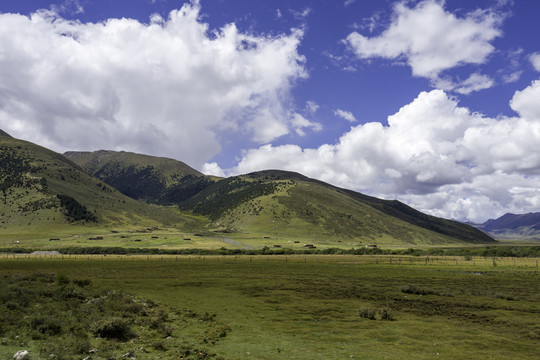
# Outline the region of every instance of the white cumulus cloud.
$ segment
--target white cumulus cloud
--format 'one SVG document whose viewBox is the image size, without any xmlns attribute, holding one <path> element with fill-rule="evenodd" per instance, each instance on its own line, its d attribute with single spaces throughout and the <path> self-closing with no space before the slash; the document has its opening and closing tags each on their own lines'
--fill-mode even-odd
<svg viewBox="0 0 540 360">
<path fill-rule="evenodd" d="M 540 104 L 540 81 L 535 81 L 525 89 L 516 92 L 509 104 L 518 115 L 514 117 L 489 118 L 458 105 L 457 100 L 441 90 L 423 92 L 414 100 L 389 117 L 387 126 L 374 122 L 355 126 L 334 144 L 326 144 L 316 148 L 304 148 L 294 145 L 273 146 L 267 145 L 246 151 L 236 167 L 226 173 L 245 173 L 258 170 L 273 168 L 295 171 L 340 186 L 387 198 L 398 198 L 421 210 L 443 217 L 484 221 L 488 217 L 495 217 L 507 212 L 524 212 L 537 210 L 540 203 Z"/>
<path fill-rule="evenodd" d="M 199 168 L 221 149 L 220 135 L 229 130 L 239 132 L 249 141 L 265 143 L 285 134 L 318 127 L 310 122 L 300 121 L 292 116 L 289 92 L 295 81 L 307 76 L 304 66 L 305 59 L 297 51 L 303 31 L 293 29 L 290 34 L 258 36 L 240 32 L 233 23 L 213 31 L 199 18 L 200 6 L 196 0 L 170 13 L 167 19 L 154 14 L 147 24 L 131 19 L 111 19 L 98 23 L 84 23 L 63 19 L 56 11 L 42 10 L 28 16 L 6 13 L 0 14 L 0 127 L 14 136 L 36 142 L 59 151 L 111 148 L 179 158 Z M 82 2 L 72 0 L 64 4 L 76 5 Z"/>
<path fill-rule="evenodd" d="M 225 177 L 225 173 L 224 172 L 215 161 L 211 163 L 205 163 L 203 166 L 202 173 L 206 175 L 211 175 L 221 177 Z"/>
<path fill-rule="evenodd" d="M 478 10 L 471 12 L 460 18 L 444 9 L 444 1 L 425 0 L 410 8 L 406 2 L 398 2 L 394 8 L 394 13 L 391 24 L 379 36 L 367 37 L 357 32 L 349 34 L 346 41 L 359 59 L 382 58 L 404 61 L 411 67 L 413 75 L 437 80 L 442 71 L 466 64 L 482 64 L 486 62 L 488 57 L 495 49 L 491 43 L 496 38 L 501 36 L 500 25 L 503 17 L 493 11 L 485 10 Z M 477 87 L 464 84 L 461 91 L 473 91 Z M 481 86 L 487 86 L 487 82 L 483 81 Z"/>
</svg>

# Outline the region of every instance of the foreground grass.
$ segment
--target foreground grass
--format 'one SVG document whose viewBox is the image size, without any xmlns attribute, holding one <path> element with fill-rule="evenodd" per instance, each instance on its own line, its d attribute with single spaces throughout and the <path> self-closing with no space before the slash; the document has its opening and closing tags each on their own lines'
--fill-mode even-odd
<svg viewBox="0 0 540 360">
<path fill-rule="evenodd" d="M 540 354 L 540 290 L 539 273 L 533 258 L 515 266 L 511 263 L 493 263 L 492 259 L 477 259 L 456 265 L 451 261 L 408 262 L 406 258 L 372 257 L 343 256 L 233 257 L 145 257 L 84 257 L 65 258 L 0 258 L 0 274 L 61 273 L 75 279 L 89 278 L 96 289 L 112 289 L 152 300 L 167 308 L 188 309 L 198 314 L 215 313 L 217 319 L 231 329 L 224 338 L 212 345 L 204 342 L 196 333 L 203 330 L 195 327 L 182 331 L 177 319 L 171 319 L 172 337 L 180 342 L 206 348 L 226 359 L 337 359 L 350 358 L 389 359 L 432 359 L 438 357 L 446 359 L 495 359 L 538 358 Z M 0 346 L 0 358 L 11 358 L 18 347 L 9 332 Z M 179 344 L 164 351 L 165 356 L 172 356 Z M 149 340 L 159 340 L 160 336 L 148 333 Z M 111 353 L 111 358 L 120 358 L 121 353 Z M 136 351 L 137 359 L 146 356 Z"/>
<path fill-rule="evenodd" d="M 101 290 L 92 286 L 91 279 L 70 279 L 63 274 L 57 275 L 37 272 L 4 274 L 0 279 L 0 287 L 3 291 L 0 295 L 0 335 L 2 339 L 0 353 L 3 359 L 7 359 L 20 348 L 30 349 L 31 359 L 47 359 L 68 360 L 86 358 L 90 353 L 94 359 L 117 359 L 121 354 L 123 358 L 156 359 L 176 359 L 181 358 L 206 359 L 215 358 L 216 355 L 193 343 L 214 344 L 226 335 L 230 328 L 217 320 L 215 314 L 205 313 L 200 314 L 184 308 L 163 306 L 150 299 L 140 298 L 115 289 Z"/>
</svg>

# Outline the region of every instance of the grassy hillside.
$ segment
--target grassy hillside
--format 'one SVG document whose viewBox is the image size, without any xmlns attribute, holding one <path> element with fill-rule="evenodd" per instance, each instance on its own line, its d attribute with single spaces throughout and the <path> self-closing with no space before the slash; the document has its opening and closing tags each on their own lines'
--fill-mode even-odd
<svg viewBox="0 0 540 360">
<path fill-rule="evenodd" d="M 115 228 L 125 229 L 169 225 L 181 226 L 189 228 L 199 226 L 201 218 L 184 216 L 176 208 L 162 208 L 147 205 L 123 195 L 114 188 L 91 176 L 62 155 L 31 143 L 13 138 L 2 132 L 0 139 L 0 216 L 0 233 L 4 237 L 25 234 L 30 238 L 48 236 L 54 238 L 60 234 L 77 233 Z"/>
<path fill-rule="evenodd" d="M 491 238 L 473 227 L 456 222 L 427 215 L 413 209 L 397 201 L 386 201 L 343 189 L 290 172 L 269 170 L 221 180 L 209 186 L 194 196 L 181 203 L 181 208 L 210 217 L 222 229 L 228 231 L 237 231 L 265 237 L 313 240 L 333 242 L 337 241 L 351 245 L 358 244 L 438 244 L 462 242 L 477 243 L 493 242 Z"/>
<path fill-rule="evenodd" d="M 387 201 L 364 195 L 350 190 L 338 188 L 293 172 L 270 170 L 222 179 L 211 178 L 196 172 L 183 163 L 174 160 L 121 152 L 98 151 L 93 153 L 65 153 L 68 157 L 89 172 L 128 196 L 157 204 L 177 205 L 184 211 L 208 217 L 219 230 L 241 234 L 247 242 L 262 238 L 281 239 L 275 243 L 282 246 L 293 240 L 328 245 L 356 246 L 373 244 L 386 245 L 410 245 L 463 243 L 486 243 L 494 241 L 489 236 L 470 226 L 426 215 L 398 201 Z"/>
<path fill-rule="evenodd" d="M 128 152 L 121 152 L 100 150 L 95 152 L 65 152 L 65 156 L 76 163 L 90 174 L 98 178 L 131 198 L 144 200 L 151 203 L 163 205 L 173 204 L 185 200 L 213 182 L 211 178 L 205 176 L 182 162 L 168 158 L 156 157 Z"/>
</svg>

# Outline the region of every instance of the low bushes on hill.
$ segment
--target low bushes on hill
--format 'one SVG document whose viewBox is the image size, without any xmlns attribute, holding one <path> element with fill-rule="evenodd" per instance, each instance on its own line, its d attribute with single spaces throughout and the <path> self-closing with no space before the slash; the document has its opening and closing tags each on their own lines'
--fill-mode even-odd
<svg viewBox="0 0 540 360">
<path fill-rule="evenodd" d="M 0 334 L 2 345 L 17 346 L 21 344 L 31 344 L 31 358 L 48 358 L 62 360 L 87 358 L 92 349 L 93 359 L 117 359 L 127 352 L 138 358 L 135 349 L 144 349 L 157 341 L 170 337 L 181 339 L 176 333 L 190 326 L 190 320 L 200 333 L 201 343 L 214 344 L 226 335 L 231 329 L 213 318 L 207 323 L 201 323 L 192 314 L 200 315 L 188 310 L 171 310 L 151 300 L 140 298 L 114 290 L 102 290 L 93 286 L 91 281 L 86 279 L 70 279 L 64 275 L 38 273 L 24 274 L 13 273 L 0 278 Z M 171 339 L 162 347 L 154 346 L 154 352 L 142 359 L 176 359 L 179 352 L 198 348 L 183 341 Z M 215 358 L 215 354 L 205 351 L 207 358 Z"/>
</svg>

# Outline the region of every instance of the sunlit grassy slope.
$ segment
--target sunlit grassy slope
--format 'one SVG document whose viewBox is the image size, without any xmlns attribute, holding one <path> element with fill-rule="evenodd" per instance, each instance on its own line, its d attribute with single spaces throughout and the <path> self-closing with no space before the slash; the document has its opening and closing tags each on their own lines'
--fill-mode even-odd
<svg viewBox="0 0 540 360">
<path fill-rule="evenodd" d="M 211 217 L 217 226 L 225 229 L 269 237 L 324 241 L 362 244 L 403 245 L 440 244 L 462 242 L 480 243 L 493 241 L 492 239 L 474 228 L 456 222 L 430 216 L 417 211 L 397 201 L 386 201 L 343 189 L 293 173 L 273 170 L 254 173 L 222 180 L 209 186 L 198 194 L 183 203 L 182 207 Z"/>
<path fill-rule="evenodd" d="M 397 245 L 411 245 L 465 243 L 483 243 L 493 241 L 490 237 L 472 227 L 455 222 L 426 215 L 397 201 L 387 201 L 368 196 L 349 190 L 341 189 L 296 173 L 274 170 L 270 170 L 222 179 L 208 177 L 197 173 L 182 162 L 132 153 L 103 151 L 93 153 L 71 152 L 65 154 L 87 171 L 129 196 L 157 204 L 176 204 L 183 210 L 208 217 L 218 229 L 260 239 L 269 237 L 284 240 L 314 241 L 337 245 L 341 243 L 348 246 L 364 244 Z"/>
<path fill-rule="evenodd" d="M 186 228 L 199 227 L 202 217 L 183 215 L 175 208 L 167 208 L 144 204 L 124 195 L 112 187 L 89 175 L 78 166 L 63 156 L 47 149 L 25 141 L 14 139 L 2 131 L 0 139 L 0 232 L 3 237 L 26 235 L 30 238 L 48 236 L 54 238 L 58 234 L 83 233 L 98 229 L 126 229 L 162 226 L 178 226 Z"/>
</svg>

